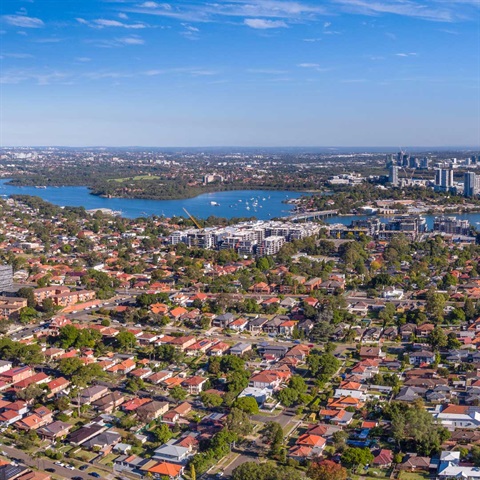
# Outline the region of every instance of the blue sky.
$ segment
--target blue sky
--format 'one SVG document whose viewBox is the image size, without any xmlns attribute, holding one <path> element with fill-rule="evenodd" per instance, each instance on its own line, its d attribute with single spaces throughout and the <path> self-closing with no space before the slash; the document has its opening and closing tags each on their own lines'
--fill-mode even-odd
<svg viewBox="0 0 480 480">
<path fill-rule="evenodd" d="M 437 146 L 480 145 L 480 0 L 211 0 L 140 1 L 129 0 L 0 0 L 0 77 L 1 105 L 0 144 L 5 145 L 36 145 L 255 146 Z"/>
</svg>

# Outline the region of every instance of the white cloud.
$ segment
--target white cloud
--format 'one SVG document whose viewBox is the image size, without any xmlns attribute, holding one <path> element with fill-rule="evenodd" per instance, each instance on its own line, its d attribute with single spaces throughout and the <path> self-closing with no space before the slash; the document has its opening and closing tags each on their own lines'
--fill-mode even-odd
<svg viewBox="0 0 480 480">
<path fill-rule="evenodd" d="M 128 15 L 127 15 L 124 13 L 120 13 L 119 12 L 118 17 L 125 20 L 129 18 Z"/>
<path fill-rule="evenodd" d="M 171 6 L 168 4 L 160 4 L 156 2 L 152 1 L 145 1 L 145 2 L 139 5 L 139 7 L 144 8 L 149 8 L 153 9 L 156 8 L 163 7 L 167 9 L 171 9 Z"/>
<path fill-rule="evenodd" d="M 103 19 L 96 19 L 98 20 L 94 20 L 94 24 L 101 27 L 117 27 L 129 29 L 142 29 L 146 27 L 146 25 L 141 23 L 130 24 L 126 24 L 115 20 Z"/>
<path fill-rule="evenodd" d="M 333 0 L 338 4 L 342 6 L 344 10 L 354 13 L 365 15 L 372 15 L 391 14 L 395 15 L 419 18 L 430 21 L 451 22 L 468 18 L 465 13 L 458 8 L 458 3 L 470 4 L 480 6 L 479 0 L 467 0 L 458 2 L 457 0 L 434 1 L 429 3 L 410 0 L 385 0 L 381 1 L 369 0 Z"/>
<path fill-rule="evenodd" d="M 129 36 L 131 37 L 116 38 L 115 40 L 119 43 L 125 45 L 142 45 L 145 43 L 143 39 L 137 36 Z"/>
<path fill-rule="evenodd" d="M 139 22 L 131 24 L 124 23 L 117 20 L 107 19 L 99 18 L 101 19 L 96 19 L 90 22 L 82 18 L 77 18 L 76 21 L 83 25 L 86 25 L 93 28 L 105 28 L 112 27 L 116 28 L 135 29 L 143 29 L 147 27 L 147 25 Z"/>
<path fill-rule="evenodd" d="M 4 22 L 10 25 L 18 27 L 27 28 L 40 28 L 44 26 L 44 22 L 41 19 L 22 15 L 4 15 L 0 18 L 2 18 Z"/>
<path fill-rule="evenodd" d="M 279 20 L 254 19 L 253 19 L 245 19 L 244 24 L 252 28 L 257 29 L 266 29 L 283 28 L 287 28 L 287 24 L 283 21 Z"/>
<path fill-rule="evenodd" d="M 78 62 L 83 62 L 81 63 L 90 62 L 91 60 L 91 58 L 87 57 L 77 57 L 74 59 Z"/>
<path fill-rule="evenodd" d="M 215 3 L 201 2 L 177 2 L 172 5 L 165 3 L 158 3 L 154 1 L 145 1 L 127 11 L 168 17 L 191 22 L 221 22 L 223 17 L 242 17 L 246 19 L 254 20 L 254 24 L 258 23 L 256 19 L 276 19 L 285 23 L 311 21 L 317 16 L 326 12 L 324 6 L 313 6 L 304 2 L 288 0 L 229 0 Z M 252 27 L 255 28 L 279 28 L 273 27 Z M 262 20 L 263 24 L 267 25 L 266 21 Z M 311 0 L 310 3 L 315 3 Z"/>
<path fill-rule="evenodd" d="M 331 70 L 331 68 L 325 67 L 321 67 L 321 65 L 317 63 L 301 63 L 296 66 L 300 68 L 309 69 L 318 72 L 326 72 Z"/>
<path fill-rule="evenodd" d="M 3 53 L 0 57 L 1 58 L 9 58 L 20 59 L 33 58 L 33 55 L 26 53 Z"/>
<path fill-rule="evenodd" d="M 284 75 L 288 73 L 290 73 L 289 72 L 285 70 L 267 69 L 248 69 L 247 72 L 250 73 L 260 74 L 271 75 Z"/>
<path fill-rule="evenodd" d="M 402 57 L 408 57 L 417 56 L 417 53 L 413 52 L 409 53 L 396 53 L 395 56 Z"/>
</svg>

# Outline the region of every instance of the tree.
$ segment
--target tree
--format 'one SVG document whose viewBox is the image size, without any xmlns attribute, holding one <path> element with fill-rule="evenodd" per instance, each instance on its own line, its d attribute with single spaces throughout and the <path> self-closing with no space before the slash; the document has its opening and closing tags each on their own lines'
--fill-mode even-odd
<svg viewBox="0 0 480 480">
<path fill-rule="evenodd" d="M 348 433 L 343 430 L 339 430 L 335 432 L 334 432 L 332 436 L 332 439 L 334 443 L 334 445 L 337 451 L 342 450 L 344 449 L 346 440 L 348 437 Z"/>
<path fill-rule="evenodd" d="M 124 330 L 119 333 L 115 338 L 115 342 L 117 346 L 120 350 L 128 350 L 132 348 L 136 345 L 137 341 L 137 340 L 134 334 L 128 331 Z"/>
<path fill-rule="evenodd" d="M 247 414 L 243 411 L 237 408 L 232 408 L 229 414 L 226 419 L 226 423 L 225 424 L 228 430 L 238 435 L 242 436 L 246 436 L 251 432 L 253 427 L 251 423 Z"/>
<path fill-rule="evenodd" d="M 194 464 L 193 463 L 190 467 L 190 479 L 192 480 L 196 480 L 196 472 Z"/>
<path fill-rule="evenodd" d="M 462 344 L 461 343 L 457 338 L 455 333 L 454 332 L 450 332 L 447 337 L 447 348 L 450 350 L 456 349 L 461 347 Z"/>
<path fill-rule="evenodd" d="M 278 392 L 277 396 L 281 403 L 286 407 L 290 407 L 296 403 L 300 394 L 297 391 L 292 388 L 287 387 Z"/>
<path fill-rule="evenodd" d="M 92 363 L 83 366 L 73 374 L 72 379 L 72 383 L 77 386 L 85 386 L 91 383 L 95 379 L 99 379 L 105 377 L 107 374 L 98 363 Z"/>
<path fill-rule="evenodd" d="M 317 377 L 320 381 L 325 382 L 329 380 L 336 373 L 340 367 L 340 363 L 338 359 L 334 356 L 330 354 L 316 355 L 318 354 L 310 354 L 307 358 L 307 363 L 310 369 L 312 376 Z"/>
<path fill-rule="evenodd" d="M 24 389 L 17 392 L 16 395 L 18 399 L 24 400 L 28 401 L 36 399 L 40 397 L 45 393 L 43 389 L 39 386 L 35 384 L 31 384 Z"/>
<path fill-rule="evenodd" d="M 361 466 L 364 466 L 371 463 L 373 461 L 374 457 L 368 448 L 349 447 L 342 453 L 341 460 L 342 464 L 351 469 L 354 470 Z"/>
<path fill-rule="evenodd" d="M 201 392 L 200 395 L 201 400 L 203 404 L 207 407 L 214 407 L 212 408 L 218 407 L 223 404 L 223 400 L 221 396 L 215 393 Z"/>
<path fill-rule="evenodd" d="M 152 431 L 152 433 L 154 437 L 156 442 L 158 442 L 163 445 L 171 439 L 173 435 L 173 433 L 170 429 L 166 423 L 161 423 L 161 424 L 155 427 Z"/>
<path fill-rule="evenodd" d="M 426 295 L 426 306 L 425 304 L 426 313 L 432 318 L 439 322 L 443 320 L 445 304 L 445 298 L 442 294 L 435 291 L 435 288 L 431 287 L 428 291 Z"/>
<path fill-rule="evenodd" d="M 391 418 L 392 431 L 392 435 L 399 445 L 404 443 L 413 448 L 422 455 L 429 455 L 439 451 L 442 443 L 449 438 L 449 433 L 446 428 L 435 422 L 431 414 L 424 409 L 423 403 L 419 402 L 411 406 L 401 402 L 393 402 L 385 409 L 385 413 Z"/>
<path fill-rule="evenodd" d="M 26 324 L 31 323 L 33 319 L 34 319 L 38 316 L 38 312 L 33 308 L 27 306 L 27 307 L 22 308 L 19 313 L 19 320 L 22 324 Z"/>
<path fill-rule="evenodd" d="M 36 304 L 35 298 L 34 295 L 34 289 L 29 287 L 22 287 L 17 291 L 17 295 L 20 297 L 27 299 L 27 306 L 31 308 L 35 308 Z"/>
<path fill-rule="evenodd" d="M 307 392 L 308 388 L 305 381 L 302 377 L 298 375 L 295 375 L 291 377 L 291 378 L 288 385 L 289 387 L 290 388 L 297 391 L 299 395 Z"/>
<path fill-rule="evenodd" d="M 480 467 L 480 446 L 476 445 L 473 445 L 471 448 L 470 453 L 472 460 L 475 465 L 475 466 Z"/>
<path fill-rule="evenodd" d="M 281 449 L 283 445 L 284 437 L 283 430 L 280 424 L 277 422 L 269 421 L 271 422 L 267 422 L 265 428 L 263 432 L 263 440 L 268 444 L 270 444 L 270 456 L 274 457 L 279 454 Z"/>
<path fill-rule="evenodd" d="M 177 385 L 172 388 L 170 392 L 170 396 L 176 401 L 180 401 L 185 399 L 187 395 L 187 393 L 183 388 L 178 385 Z"/>
<path fill-rule="evenodd" d="M 155 350 L 155 356 L 158 360 L 163 361 L 170 363 L 177 361 L 179 356 L 177 351 L 173 345 L 162 344 L 158 346 Z"/>
<path fill-rule="evenodd" d="M 440 326 L 436 326 L 428 336 L 427 340 L 430 345 L 434 351 L 438 351 L 440 349 L 448 345 L 448 340 L 447 336 L 443 330 Z"/>
<path fill-rule="evenodd" d="M 74 374 L 84 366 L 83 362 L 77 357 L 72 357 L 68 358 L 64 358 L 59 361 L 58 366 L 59 371 L 64 375 L 68 376 L 72 376 Z"/>
<path fill-rule="evenodd" d="M 255 398 L 246 396 L 245 397 L 241 397 L 237 399 L 234 403 L 234 407 L 239 409 L 248 414 L 257 414 L 259 413 L 259 409 L 258 404 Z"/>
<path fill-rule="evenodd" d="M 330 460 L 324 460 L 320 462 L 312 462 L 309 466 L 307 473 L 308 478 L 312 480 L 346 480 L 348 475 L 347 470 L 339 464 L 336 463 Z"/>
<path fill-rule="evenodd" d="M 144 388 L 145 388 L 145 383 L 142 378 L 133 377 L 128 379 L 125 386 L 126 390 L 127 390 L 132 393 L 135 393 Z"/>
<path fill-rule="evenodd" d="M 475 306 L 472 299 L 471 298 L 467 298 L 465 299 L 464 308 L 465 315 L 468 321 L 474 318 L 476 312 L 475 310 Z"/>
<path fill-rule="evenodd" d="M 270 462 L 259 464 L 255 462 L 246 462 L 235 468 L 232 473 L 232 480 L 300 480 L 304 478 L 302 473 L 290 467 L 282 466 L 278 466 L 274 463 Z"/>
<path fill-rule="evenodd" d="M 385 326 L 386 325 L 392 322 L 396 313 L 396 305 L 390 302 L 387 302 L 382 310 L 380 311 L 379 316 L 380 319 L 383 320 Z"/>
</svg>

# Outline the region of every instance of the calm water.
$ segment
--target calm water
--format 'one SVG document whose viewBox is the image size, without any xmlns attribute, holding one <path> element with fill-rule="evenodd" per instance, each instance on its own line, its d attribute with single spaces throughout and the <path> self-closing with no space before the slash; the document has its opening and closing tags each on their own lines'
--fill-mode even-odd
<svg viewBox="0 0 480 480">
<path fill-rule="evenodd" d="M 154 214 L 169 217 L 176 215 L 185 217 L 184 208 L 197 218 L 206 218 L 212 215 L 225 218 L 254 216 L 264 220 L 276 217 L 285 216 L 290 214 L 294 206 L 282 202 L 286 200 L 303 196 L 302 192 L 249 190 L 237 191 L 228 191 L 205 194 L 194 198 L 178 200 L 150 200 L 138 199 L 104 198 L 90 194 L 87 187 L 48 187 L 44 189 L 38 189 L 34 187 L 19 187 L 6 185 L 7 179 L 2 179 L 0 183 L 0 195 L 5 196 L 17 194 L 37 196 L 51 203 L 62 206 L 82 206 L 87 209 L 106 208 L 117 211 L 121 211 L 123 216 L 130 218 L 135 218 Z M 209 202 L 216 202 L 220 206 L 214 206 Z"/>
<path fill-rule="evenodd" d="M 154 214 L 169 217 L 176 215 L 185 217 L 184 207 L 194 216 L 200 218 L 206 218 L 211 215 L 228 218 L 253 216 L 264 220 L 291 214 L 294 206 L 282 202 L 286 200 L 303 196 L 305 192 L 275 191 L 246 190 L 219 192 L 206 194 L 194 198 L 178 200 L 154 200 L 109 198 L 104 198 L 90 194 L 87 187 L 48 187 L 44 189 L 38 189 L 34 187 L 19 187 L 6 185 L 7 180 L 3 178 L 0 182 L 0 195 L 5 196 L 16 194 L 34 195 L 59 206 L 83 206 L 87 209 L 102 208 L 108 208 L 112 210 L 121 211 L 123 216 L 130 218 L 135 218 Z M 349 226 L 353 220 L 369 218 L 364 215 L 351 215 L 327 218 L 326 223 L 341 223 Z M 480 228 L 480 213 L 471 213 L 453 215 L 460 219 L 468 219 L 475 227 Z M 434 215 L 424 215 L 429 229 L 433 227 Z M 388 221 L 388 217 L 381 217 L 381 221 Z M 212 205 L 211 202 L 217 202 L 219 206 Z"/>
</svg>

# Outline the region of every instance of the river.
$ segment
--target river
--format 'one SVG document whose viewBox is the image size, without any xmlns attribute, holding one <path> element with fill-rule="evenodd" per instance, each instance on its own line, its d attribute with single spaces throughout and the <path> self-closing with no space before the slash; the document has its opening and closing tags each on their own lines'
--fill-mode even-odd
<svg viewBox="0 0 480 480">
<path fill-rule="evenodd" d="M 294 205 L 282 203 L 286 200 L 301 197 L 305 192 L 248 190 L 225 191 L 205 194 L 192 198 L 176 200 L 160 200 L 109 198 L 92 195 L 87 187 L 72 187 L 68 186 L 39 188 L 33 187 L 22 187 L 7 185 L 8 179 L 1 179 L 0 184 L 0 193 L 3 197 L 16 194 L 37 196 L 51 203 L 61 206 L 83 206 L 87 210 L 99 208 L 105 208 L 121 212 L 122 216 L 129 218 L 153 215 L 170 217 L 175 216 L 185 216 L 183 208 L 196 217 L 204 219 L 212 215 L 225 218 L 240 217 L 254 217 L 264 220 L 288 215 L 292 213 Z"/>
<path fill-rule="evenodd" d="M 176 200 L 156 200 L 113 198 L 105 198 L 90 194 L 88 187 L 48 187 L 44 188 L 11 186 L 6 184 L 9 179 L 0 179 L 0 193 L 3 197 L 15 194 L 31 195 L 40 197 L 47 201 L 60 206 L 82 206 L 88 209 L 105 208 L 121 212 L 122 216 L 129 218 L 153 215 L 178 216 L 185 216 L 183 208 L 196 217 L 204 219 L 212 215 L 225 218 L 253 216 L 262 220 L 266 220 L 276 217 L 283 217 L 292 213 L 294 205 L 282 203 L 286 200 L 296 198 L 308 194 L 304 192 L 248 190 L 227 191 L 204 194 L 193 198 Z M 328 218 L 324 221 L 330 224 L 337 223 L 348 225 L 354 220 L 369 218 L 364 215 L 348 215 Z M 465 213 L 463 214 L 448 214 L 461 219 L 468 219 L 473 226 L 480 226 L 480 213 Z M 428 228 L 432 229 L 435 215 L 423 215 L 426 219 Z M 387 221 L 389 217 L 379 217 L 383 221 Z"/>
</svg>

